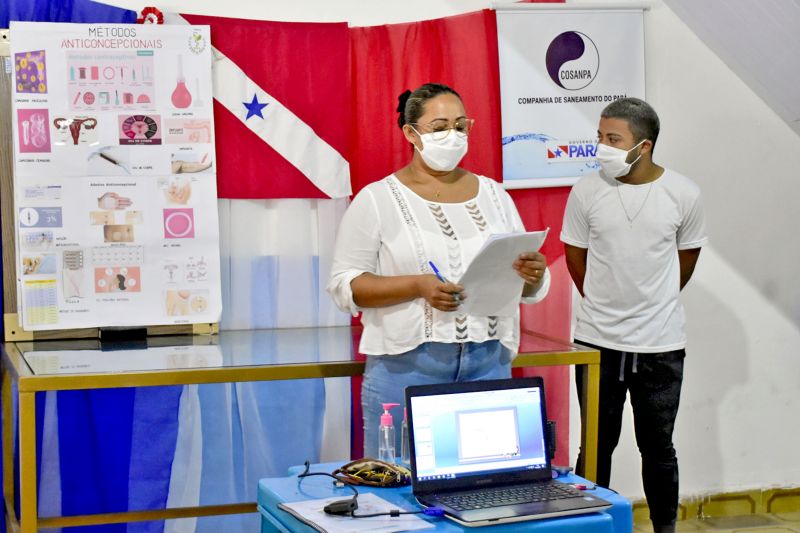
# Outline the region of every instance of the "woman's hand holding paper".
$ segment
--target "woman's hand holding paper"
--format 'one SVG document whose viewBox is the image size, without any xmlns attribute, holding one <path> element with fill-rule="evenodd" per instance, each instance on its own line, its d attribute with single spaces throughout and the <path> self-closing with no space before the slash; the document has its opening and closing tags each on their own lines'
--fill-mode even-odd
<svg viewBox="0 0 800 533">
<path fill-rule="evenodd" d="M 517 271 L 518 275 L 524 279 L 529 284 L 535 287 L 539 284 L 544 275 L 547 264 L 546 258 L 541 252 L 528 252 L 520 254 L 513 264 L 513 268 Z"/>
</svg>

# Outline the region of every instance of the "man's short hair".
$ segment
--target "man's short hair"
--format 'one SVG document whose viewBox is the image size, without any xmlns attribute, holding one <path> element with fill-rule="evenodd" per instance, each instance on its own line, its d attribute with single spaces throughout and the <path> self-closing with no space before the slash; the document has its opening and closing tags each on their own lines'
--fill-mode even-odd
<svg viewBox="0 0 800 533">
<path fill-rule="evenodd" d="M 658 116 L 653 108 L 649 104 L 642 100 L 637 98 L 630 97 L 620 99 L 613 102 L 606 106 L 601 113 L 601 118 L 606 118 L 619 119 L 627 121 L 637 143 L 646 139 L 651 140 L 654 147 L 660 130 L 660 122 Z"/>
</svg>

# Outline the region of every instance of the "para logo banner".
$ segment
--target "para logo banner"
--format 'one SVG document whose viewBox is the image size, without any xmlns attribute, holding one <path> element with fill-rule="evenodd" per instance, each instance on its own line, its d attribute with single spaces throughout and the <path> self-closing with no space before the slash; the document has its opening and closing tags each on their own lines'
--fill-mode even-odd
<svg viewBox="0 0 800 533">
<path fill-rule="evenodd" d="M 525 4 L 497 10 L 499 66 L 500 75 L 504 184 L 506 188 L 522 188 L 572 185 L 583 175 L 596 171 L 596 133 L 601 110 L 611 102 L 624 97 L 644 98 L 643 11 L 638 8 L 588 10 L 579 8 L 556 8 Z"/>
<path fill-rule="evenodd" d="M 569 141 L 565 143 L 550 141 L 546 141 L 547 156 L 548 162 L 555 163 L 567 162 L 586 161 L 591 162 L 596 156 L 596 142 L 589 140 L 580 140 L 576 141 Z"/>
</svg>

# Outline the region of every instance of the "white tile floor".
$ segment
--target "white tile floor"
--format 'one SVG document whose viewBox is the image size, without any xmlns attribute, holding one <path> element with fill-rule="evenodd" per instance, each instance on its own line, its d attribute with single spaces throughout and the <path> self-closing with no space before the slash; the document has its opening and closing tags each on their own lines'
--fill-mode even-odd
<svg viewBox="0 0 800 533">
<path fill-rule="evenodd" d="M 678 522 L 677 533 L 684 533 L 700 532 L 705 533 L 800 533 L 800 509 L 796 512 L 769 514 L 758 514 L 701 519 L 686 520 Z M 651 525 L 645 523 L 635 524 L 634 533 L 648 533 L 652 531 Z"/>
</svg>

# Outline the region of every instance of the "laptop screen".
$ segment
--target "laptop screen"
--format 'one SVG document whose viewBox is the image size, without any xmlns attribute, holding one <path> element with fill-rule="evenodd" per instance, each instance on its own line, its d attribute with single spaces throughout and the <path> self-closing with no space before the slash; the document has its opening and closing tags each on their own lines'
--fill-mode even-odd
<svg viewBox="0 0 800 533">
<path fill-rule="evenodd" d="M 542 390 L 540 386 L 523 386 L 523 387 L 411 396 L 410 423 L 412 427 L 414 460 L 417 480 L 421 482 L 444 480 L 514 471 L 535 471 L 549 468 L 542 416 Z"/>
</svg>

